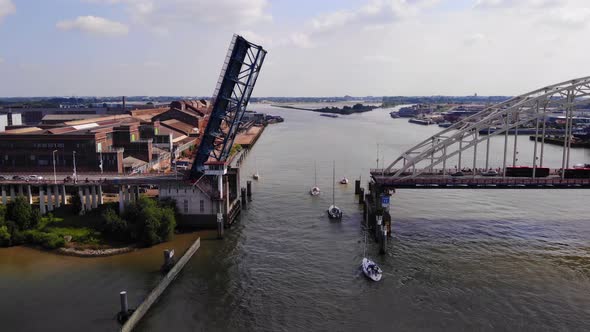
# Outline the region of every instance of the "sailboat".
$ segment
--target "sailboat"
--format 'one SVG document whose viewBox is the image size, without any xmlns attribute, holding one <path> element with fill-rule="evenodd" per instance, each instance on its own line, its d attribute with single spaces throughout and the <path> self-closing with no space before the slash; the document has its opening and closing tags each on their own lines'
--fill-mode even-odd
<svg viewBox="0 0 590 332">
<path fill-rule="evenodd" d="M 329 208 L 328 210 L 328 214 L 331 219 L 341 219 L 342 217 L 342 211 L 335 204 L 335 161 L 333 164 L 333 182 L 332 180 L 333 188 L 333 200 L 332 204 Z"/>
<path fill-rule="evenodd" d="M 259 175 L 257 167 L 257 162 L 255 157 L 255 172 L 252 176 L 252 177 L 254 180 L 258 180 L 260 176 Z"/>
<path fill-rule="evenodd" d="M 366 257 L 367 232 L 365 230 L 365 239 L 363 259 L 361 265 L 361 267 L 365 276 L 374 281 L 380 281 L 382 277 L 382 271 L 376 263 Z"/>
<path fill-rule="evenodd" d="M 310 190 L 310 195 L 314 196 L 318 196 L 320 193 L 321 192 L 318 186 L 317 185 L 317 166 L 315 162 L 314 163 L 314 185 Z"/>
</svg>

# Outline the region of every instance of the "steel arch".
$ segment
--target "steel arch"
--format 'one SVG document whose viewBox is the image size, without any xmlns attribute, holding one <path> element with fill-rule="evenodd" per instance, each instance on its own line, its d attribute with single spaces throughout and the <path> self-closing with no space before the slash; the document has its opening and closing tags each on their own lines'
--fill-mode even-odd
<svg viewBox="0 0 590 332">
<path fill-rule="evenodd" d="M 504 175 L 507 161 L 507 139 L 509 131 L 513 129 L 517 131 L 520 126 L 530 123 L 535 123 L 536 129 L 535 136 L 545 133 L 545 118 L 549 107 L 558 107 L 566 110 L 566 138 L 571 138 L 573 111 L 573 107 L 581 102 L 588 102 L 587 98 L 590 94 L 590 76 L 551 85 L 522 95 L 491 106 L 474 115 L 468 117 L 432 136 L 406 151 L 385 169 L 380 171 L 398 179 L 415 177 L 429 170 L 433 170 L 435 165 L 443 164 L 443 172 L 446 171 L 446 161 L 455 156 L 459 155 L 459 166 L 461 162 L 461 154 L 470 148 L 474 148 L 474 170 L 477 159 L 477 145 L 487 140 L 486 168 L 488 168 L 489 154 L 489 139 L 494 136 L 505 134 L 505 142 L 503 163 Z M 562 168 L 569 168 L 569 148 L 572 140 L 566 139 L 564 145 L 562 164 Z M 537 165 L 537 141 L 535 141 L 533 167 L 542 166 L 543 160 L 543 144 L 541 144 L 541 152 L 540 165 Z M 479 132 L 488 128 L 489 135 L 481 137 Z M 497 126 L 494 132 L 489 132 L 491 126 Z M 513 164 L 517 161 L 514 153 Z M 514 144 L 516 146 L 516 138 Z"/>
</svg>

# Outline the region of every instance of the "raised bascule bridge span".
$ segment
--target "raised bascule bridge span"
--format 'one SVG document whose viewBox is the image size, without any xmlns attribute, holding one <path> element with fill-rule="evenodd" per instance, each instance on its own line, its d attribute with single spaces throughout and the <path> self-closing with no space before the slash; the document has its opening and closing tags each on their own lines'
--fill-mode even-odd
<svg viewBox="0 0 590 332">
<path fill-rule="evenodd" d="M 570 155 L 574 125 L 574 112 L 577 105 L 590 103 L 590 77 L 583 77 L 544 87 L 488 107 L 476 114 L 466 118 L 430 137 L 404 152 L 384 169 L 371 169 L 371 177 L 374 185 L 383 190 L 389 190 L 398 188 L 433 189 L 515 189 L 530 188 L 539 189 L 562 188 L 566 189 L 581 188 L 590 188 L 590 166 L 571 168 Z M 562 148 L 561 165 L 545 165 L 545 139 L 547 130 L 547 118 L 552 110 L 564 111 L 565 131 Z M 524 127 L 534 130 L 531 159 L 528 167 L 518 166 L 518 130 Z M 498 136 L 503 137 L 504 146 L 500 156 L 490 154 L 490 140 Z M 501 166 L 489 162 L 499 157 L 502 162 Z"/>
</svg>

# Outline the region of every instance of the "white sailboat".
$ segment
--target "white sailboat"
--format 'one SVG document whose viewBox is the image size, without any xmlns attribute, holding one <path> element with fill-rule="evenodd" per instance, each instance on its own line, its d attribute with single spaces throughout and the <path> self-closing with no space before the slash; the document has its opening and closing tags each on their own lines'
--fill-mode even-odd
<svg viewBox="0 0 590 332">
<path fill-rule="evenodd" d="M 332 204 L 327 211 L 330 218 L 333 219 L 341 219 L 342 217 L 342 211 L 335 204 L 335 161 L 333 164 L 333 182 L 332 180 L 333 188 L 333 200 Z"/>
<path fill-rule="evenodd" d="M 363 259 L 361 265 L 361 267 L 365 276 L 374 281 L 380 281 L 382 277 L 382 271 L 376 263 L 366 257 L 366 252 L 367 234 L 365 230 L 365 238 Z"/>
<path fill-rule="evenodd" d="M 315 162 L 314 163 L 314 185 L 310 190 L 310 195 L 314 196 L 318 196 L 321 192 L 318 186 L 317 185 L 317 166 Z"/>
</svg>

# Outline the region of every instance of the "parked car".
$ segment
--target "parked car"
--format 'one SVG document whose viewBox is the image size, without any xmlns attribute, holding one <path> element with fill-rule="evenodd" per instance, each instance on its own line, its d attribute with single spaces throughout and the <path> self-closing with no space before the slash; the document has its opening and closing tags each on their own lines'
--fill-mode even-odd
<svg viewBox="0 0 590 332">
<path fill-rule="evenodd" d="M 72 176 L 66 176 L 63 181 L 65 182 L 63 183 L 73 182 L 74 180 Z"/>
<path fill-rule="evenodd" d="M 12 180 L 23 181 L 27 179 L 23 176 L 19 175 L 16 175 L 12 177 Z"/>
<path fill-rule="evenodd" d="M 450 175 L 456 177 L 459 176 L 464 176 L 464 173 L 460 171 L 454 173 L 453 173 Z"/>
<path fill-rule="evenodd" d="M 4 181 L 9 179 L 8 178 L 4 176 L 1 176 L 0 174 L 0 181 Z"/>
<path fill-rule="evenodd" d="M 30 175 L 28 178 L 29 181 L 38 181 L 43 180 L 43 177 L 38 175 Z"/>
<path fill-rule="evenodd" d="M 480 174 L 483 176 L 497 176 L 498 174 L 498 172 L 494 170 L 487 170 L 489 171 L 485 171 Z"/>
</svg>

